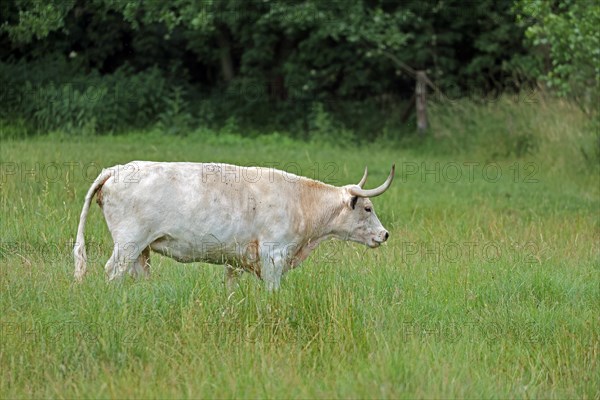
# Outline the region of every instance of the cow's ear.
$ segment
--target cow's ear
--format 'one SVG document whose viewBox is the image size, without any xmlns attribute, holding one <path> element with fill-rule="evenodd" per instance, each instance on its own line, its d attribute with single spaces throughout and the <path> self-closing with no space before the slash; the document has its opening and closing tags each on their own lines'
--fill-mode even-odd
<svg viewBox="0 0 600 400">
<path fill-rule="evenodd" d="M 355 208 L 358 198 L 358 196 L 352 196 L 351 200 L 350 201 L 350 205 L 352 209 L 356 209 Z"/>
</svg>

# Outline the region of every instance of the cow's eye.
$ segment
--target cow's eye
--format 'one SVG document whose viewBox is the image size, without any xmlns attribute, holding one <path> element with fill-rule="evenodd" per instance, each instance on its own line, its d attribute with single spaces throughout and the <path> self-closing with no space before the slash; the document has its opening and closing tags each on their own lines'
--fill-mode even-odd
<svg viewBox="0 0 600 400">
<path fill-rule="evenodd" d="M 372 208 L 370 207 L 365 207 L 365 211 L 368 212 L 372 212 Z"/>
</svg>

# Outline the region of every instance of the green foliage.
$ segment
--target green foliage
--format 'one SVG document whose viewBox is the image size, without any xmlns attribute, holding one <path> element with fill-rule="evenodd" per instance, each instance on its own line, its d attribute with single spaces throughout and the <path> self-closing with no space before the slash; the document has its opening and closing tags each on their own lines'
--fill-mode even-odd
<svg viewBox="0 0 600 400">
<path fill-rule="evenodd" d="M 171 93 L 167 94 L 164 99 L 165 105 L 165 110 L 158 115 L 158 128 L 167 134 L 184 134 L 188 133 L 193 124 L 193 118 L 188 109 L 188 104 L 185 100 L 185 93 L 182 87 L 176 86 Z"/>
<path fill-rule="evenodd" d="M 51 32 L 64 28 L 64 21 L 66 16 L 73 8 L 75 1 L 60 1 L 40 2 L 36 0 L 15 0 L 10 2 L 3 2 L 1 7 L 2 13 L 8 19 L 1 22 L 0 27 L 0 33 L 6 32 L 13 41 L 17 43 L 26 43 L 35 40 L 45 39 Z"/>
<path fill-rule="evenodd" d="M 516 7 L 519 11 L 520 21 L 527 26 L 526 35 L 530 45 L 543 51 L 547 61 L 544 73 L 541 77 L 550 88 L 563 95 L 570 95 L 584 100 L 587 106 L 597 105 L 600 86 L 600 14 L 600 5 L 597 1 L 589 0 L 580 1 L 570 0 L 519 0 Z"/>
<path fill-rule="evenodd" d="M 329 2 L 310 0 L 281 1 L 231 0 L 199 2 L 191 0 L 136 2 L 123 0 L 51 1 L 18 0 L 1 3 L 0 57 L 3 85 L 9 88 L 0 101 L 7 106 L 2 111 L 8 118 L 29 120 L 37 131 L 63 127 L 74 131 L 111 132 L 158 123 L 165 131 L 182 133 L 197 125 L 216 129 L 232 117 L 248 131 L 285 131 L 307 139 L 316 132 L 337 131 L 361 140 L 371 140 L 384 132 L 401 134 L 412 129 L 397 116 L 414 91 L 414 70 L 423 70 L 451 98 L 516 90 L 531 84 L 541 69 L 539 59 L 522 45 L 526 28 L 532 38 L 548 33 L 531 22 L 516 24 L 517 15 L 552 13 L 546 1 L 515 7 L 512 0 L 483 0 L 471 4 L 466 12 L 463 1 L 453 0 L 431 4 L 416 0 L 397 2 L 360 0 Z M 573 62 L 553 56 L 557 65 L 549 82 L 574 88 L 589 86 L 589 68 L 579 68 L 598 37 L 593 31 L 597 7 L 566 2 L 569 12 L 548 19 L 554 36 L 542 40 L 556 41 L 560 53 L 574 45 L 577 51 Z M 7 98 L 26 89 L 39 92 L 38 100 L 10 102 Z M 90 86 L 97 88 L 101 101 L 88 101 Z M 571 39 L 565 30 L 571 22 L 579 31 Z M 65 77 L 80 82 L 71 89 L 65 87 Z M 323 126 L 325 119 L 330 128 L 314 128 L 317 120 Z M 322 104 L 322 110 L 315 112 L 312 104 Z M 48 91 L 62 100 L 52 102 Z"/>
<path fill-rule="evenodd" d="M 309 135 L 310 139 L 320 143 L 336 144 L 340 146 L 347 146 L 352 144 L 354 138 L 353 134 L 338 123 L 332 118 L 331 114 L 326 111 L 322 103 L 317 102 L 312 104 L 311 110 L 308 117 Z"/>
<path fill-rule="evenodd" d="M 191 118 L 183 108 L 182 92 L 177 86 L 173 86 L 163 77 L 158 69 L 154 68 L 133 74 L 130 68 L 123 67 L 109 75 L 102 75 L 95 71 L 83 74 L 71 63 L 59 58 L 46 58 L 34 63 L 19 62 L 14 64 L 0 63 L 0 75 L 7 86 L 0 101 L 0 117 L 7 120 L 21 119 L 27 121 L 31 129 L 37 132 L 47 132 L 59 129 L 76 134 L 89 134 L 120 131 L 127 128 L 149 126 L 159 121 L 166 122 L 170 118 L 171 122 L 184 123 L 189 123 Z"/>
</svg>

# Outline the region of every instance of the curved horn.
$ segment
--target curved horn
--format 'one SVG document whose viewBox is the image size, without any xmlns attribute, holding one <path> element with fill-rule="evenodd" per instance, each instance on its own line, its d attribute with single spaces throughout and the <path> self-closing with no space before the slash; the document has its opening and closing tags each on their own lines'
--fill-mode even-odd
<svg viewBox="0 0 600 400">
<path fill-rule="evenodd" d="M 368 169 L 366 165 L 363 177 L 361 179 L 357 185 L 361 188 L 363 188 L 363 187 L 366 182 L 368 174 Z"/>
<path fill-rule="evenodd" d="M 350 187 L 349 192 L 351 195 L 361 197 L 375 197 L 380 195 L 386 191 L 390 186 L 393 180 L 395 172 L 395 164 L 394 164 L 388 177 L 384 183 L 380 186 L 374 189 L 367 190 L 361 189 L 363 188 L 358 189 L 355 187 Z"/>
</svg>

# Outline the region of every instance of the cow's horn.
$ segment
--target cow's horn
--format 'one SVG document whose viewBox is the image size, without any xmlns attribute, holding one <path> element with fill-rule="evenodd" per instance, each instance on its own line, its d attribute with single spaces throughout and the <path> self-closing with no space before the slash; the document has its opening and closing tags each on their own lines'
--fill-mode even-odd
<svg viewBox="0 0 600 400">
<path fill-rule="evenodd" d="M 368 174 L 368 169 L 366 165 L 365 169 L 364 174 L 360 181 L 359 181 L 358 185 L 360 188 L 364 188 L 363 187 L 366 182 Z"/>
<path fill-rule="evenodd" d="M 386 191 L 390 186 L 393 180 L 395 172 L 395 164 L 394 164 L 388 177 L 382 185 L 375 189 L 365 190 L 361 188 L 351 187 L 349 191 L 351 195 L 361 197 L 375 197 L 380 195 Z"/>
</svg>

